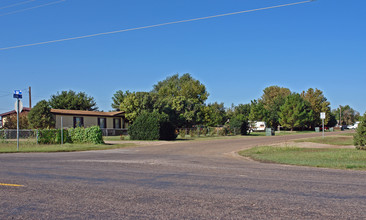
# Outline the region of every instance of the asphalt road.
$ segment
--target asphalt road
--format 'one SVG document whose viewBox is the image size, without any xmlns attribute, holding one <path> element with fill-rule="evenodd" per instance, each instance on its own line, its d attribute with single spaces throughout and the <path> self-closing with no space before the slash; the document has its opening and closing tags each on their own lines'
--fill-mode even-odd
<svg viewBox="0 0 366 220">
<path fill-rule="evenodd" d="M 297 138 L 312 136 L 320 134 L 269 137 L 251 137 L 228 140 L 182 142 L 114 150 L 66 153 L 0 154 L 0 183 L 24 185 L 18 186 L 0 185 L 0 219 L 366 219 L 366 172 L 360 171 L 334 170 L 260 163 L 241 158 L 233 152 L 258 145 L 282 142 Z"/>
</svg>

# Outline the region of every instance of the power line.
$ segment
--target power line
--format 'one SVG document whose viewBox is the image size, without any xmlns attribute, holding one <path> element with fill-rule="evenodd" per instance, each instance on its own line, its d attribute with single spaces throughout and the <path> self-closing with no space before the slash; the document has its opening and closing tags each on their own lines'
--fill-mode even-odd
<svg viewBox="0 0 366 220">
<path fill-rule="evenodd" d="M 279 5 L 261 8 L 242 11 L 222 14 L 215 15 L 211 16 L 196 18 L 184 20 L 170 22 L 152 25 L 133 28 L 125 29 L 114 31 L 99 33 L 81 36 L 75 37 L 66 38 L 35 43 L 20 45 L 8 47 L 0 48 L 0 50 L 6 50 L 25 47 L 40 45 L 53 43 L 66 41 L 87 38 L 94 37 L 104 35 L 114 34 L 118 33 L 138 30 L 151 28 L 169 25 L 188 22 L 210 19 L 214 18 L 227 16 L 246 13 L 257 11 L 265 10 L 283 7 L 301 4 L 307 3 L 315 1 L 316 0 L 308 0 L 304 1 L 293 3 Z"/>
<path fill-rule="evenodd" d="M 14 4 L 1 7 L 0 6 L 0 10 L 3 9 L 9 8 L 21 5 L 26 4 L 30 2 L 37 1 L 35 0 L 27 0 L 29 1 L 25 1 Z"/>
<path fill-rule="evenodd" d="M 67 0 L 58 0 L 60 1 L 56 1 L 40 5 L 36 6 L 23 9 L 14 11 L 8 13 L 0 14 L 0 17 L 3 16 L 9 15 L 22 12 L 25 11 L 26 11 L 38 8 L 47 6 L 60 3 L 65 1 Z"/>
</svg>

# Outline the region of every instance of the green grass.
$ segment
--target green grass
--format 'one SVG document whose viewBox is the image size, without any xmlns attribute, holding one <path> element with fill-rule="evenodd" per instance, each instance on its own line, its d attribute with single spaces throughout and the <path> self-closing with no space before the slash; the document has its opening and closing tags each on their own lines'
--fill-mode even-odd
<svg viewBox="0 0 366 220">
<path fill-rule="evenodd" d="M 61 145 L 38 145 L 34 143 L 24 142 L 20 142 L 19 147 L 19 152 L 68 152 L 79 151 L 100 150 L 113 149 L 124 148 L 130 146 L 135 146 L 135 144 L 120 144 L 116 145 L 100 144 L 69 144 L 69 143 Z M 17 143 L 12 141 L 10 142 L 4 142 L 0 143 L 0 153 L 14 153 L 18 152 L 17 149 Z"/>
<path fill-rule="evenodd" d="M 366 151 L 359 150 L 353 149 L 349 149 L 311 148 L 285 147 L 277 147 L 264 146 L 260 147 L 257 147 L 239 152 L 240 155 L 251 158 L 258 161 L 264 162 L 268 162 L 303 166 L 320 167 L 324 168 L 345 169 L 366 170 Z"/>
<path fill-rule="evenodd" d="M 324 144 L 336 145 L 343 146 L 353 145 L 353 136 L 330 136 L 326 137 L 318 137 L 305 139 L 301 139 L 294 141 L 297 142 L 310 142 Z"/>
</svg>

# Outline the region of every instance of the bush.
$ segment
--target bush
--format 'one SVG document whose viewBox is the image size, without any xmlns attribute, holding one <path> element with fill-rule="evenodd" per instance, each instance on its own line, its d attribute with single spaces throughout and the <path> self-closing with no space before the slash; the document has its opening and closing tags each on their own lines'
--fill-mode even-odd
<svg viewBox="0 0 366 220">
<path fill-rule="evenodd" d="M 72 143 L 85 143 L 86 141 L 85 128 L 77 127 L 75 128 L 71 128 L 67 131 L 69 131 L 70 139 Z"/>
<path fill-rule="evenodd" d="M 56 139 L 58 130 L 54 129 L 41 129 L 43 130 L 39 130 L 38 139 L 38 143 L 43 144 L 56 144 Z"/>
<path fill-rule="evenodd" d="M 361 119 L 357 129 L 356 130 L 356 134 L 354 136 L 354 145 L 355 145 L 357 149 L 362 150 L 366 150 L 366 112 L 363 117 Z"/>
<path fill-rule="evenodd" d="M 179 134 L 181 138 L 185 138 L 186 134 L 186 129 L 185 128 L 181 128 L 179 131 Z"/>
<path fill-rule="evenodd" d="M 249 124 L 247 120 L 243 117 L 239 115 L 240 116 L 235 117 L 231 119 L 229 125 L 231 130 L 233 131 L 235 130 L 236 132 L 234 133 L 238 133 L 239 130 L 240 132 L 240 134 L 243 135 L 247 135 L 248 133 Z"/>
<path fill-rule="evenodd" d="M 176 139 L 177 135 L 175 132 L 175 128 L 171 122 L 169 122 L 167 118 L 160 114 L 156 112 L 151 113 L 146 112 L 138 116 L 134 122 L 129 128 L 128 132 L 130 136 L 130 139 L 135 140 L 172 140 Z"/>
<path fill-rule="evenodd" d="M 191 129 L 190 129 L 189 133 L 190 137 L 195 137 L 197 134 L 197 130 L 193 128 Z"/>
<path fill-rule="evenodd" d="M 86 135 L 85 139 L 87 143 L 99 144 L 103 144 L 104 143 L 103 138 L 103 134 L 101 128 L 98 126 L 93 126 L 85 129 L 85 135 Z"/>
</svg>

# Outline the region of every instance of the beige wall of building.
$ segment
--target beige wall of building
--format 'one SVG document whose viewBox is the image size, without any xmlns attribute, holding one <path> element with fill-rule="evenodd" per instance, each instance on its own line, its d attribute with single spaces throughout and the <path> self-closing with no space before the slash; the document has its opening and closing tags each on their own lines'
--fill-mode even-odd
<svg viewBox="0 0 366 220">
<path fill-rule="evenodd" d="M 83 117 L 84 123 L 84 127 L 98 126 L 98 118 L 103 118 L 103 117 L 91 116 L 80 116 L 66 115 L 62 115 L 63 127 L 64 128 L 73 128 L 74 118 L 75 117 Z M 107 120 L 107 129 L 113 129 L 113 119 L 116 118 L 120 118 L 121 120 L 121 128 L 123 128 L 124 119 L 120 117 L 105 117 Z M 55 127 L 58 129 L 62 128 L 61 127 L 61 115 L 56 115 L 56 123 Z M 128 124 L 126 122 L 125 124 L 125 128 L 128 128 Z"/>
</svg>

